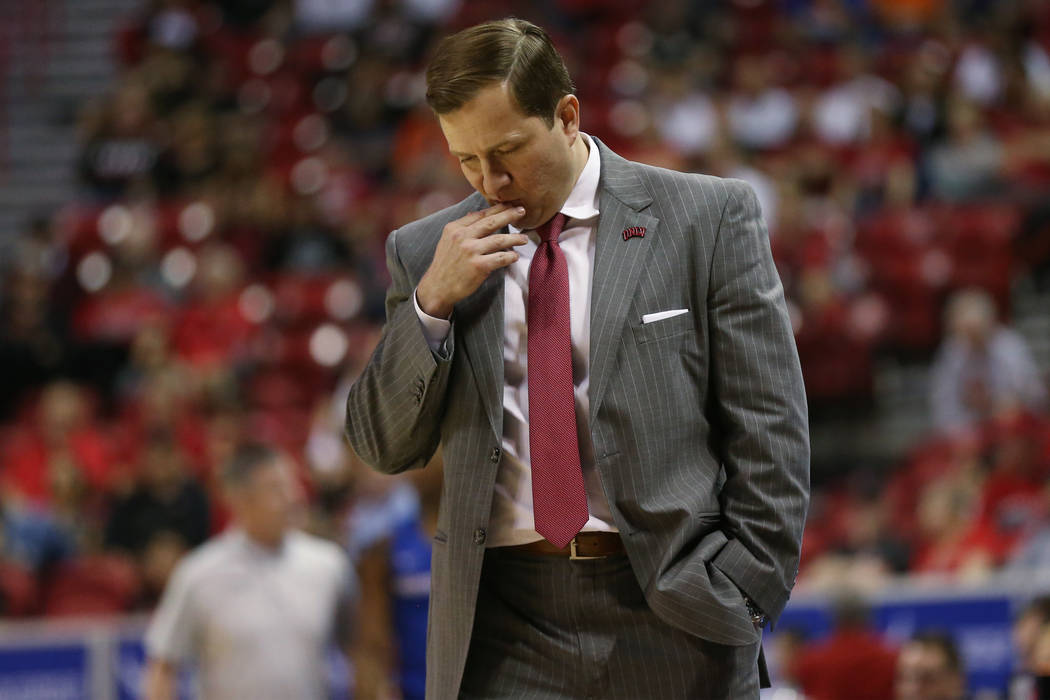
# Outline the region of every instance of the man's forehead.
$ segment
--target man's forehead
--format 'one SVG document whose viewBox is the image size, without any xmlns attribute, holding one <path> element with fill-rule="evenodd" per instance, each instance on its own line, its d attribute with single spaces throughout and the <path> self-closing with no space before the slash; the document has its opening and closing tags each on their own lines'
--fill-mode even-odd
<svg viewBox="0 0 1050 700">
<path fill-rule="evenodd" d="M 495 149 L 504 144 L 526 138 L 534 120 L 541 122 L 538 118 L 524 114 L 513 98 L 505 84 L 495 83 L 481 89 L 477 94 L 457 109 L 438 116 L 439 122 L 451 152 L 455 153 L 486 152 Z"/>
</svg>

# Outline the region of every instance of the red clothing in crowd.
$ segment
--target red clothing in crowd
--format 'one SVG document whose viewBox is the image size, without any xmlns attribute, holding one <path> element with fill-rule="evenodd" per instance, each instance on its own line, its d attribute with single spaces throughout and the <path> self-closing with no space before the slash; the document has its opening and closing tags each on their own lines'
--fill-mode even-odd
<svg viewBox="0 0 1050 700">
<path fill-rule="evenodd" d="M 55 448 L 48 445 L 43 436 L 33 429 L 13 429 L 5 439 L 2 451 L 3 469 L 3 486 L 21 496 L 35 502 L 45 504 L 51 502 L 50 471 L 51 460 L 57 456 Z M 89 487 L 101 491 L 109 486 L 113 463 L 111 446 L 108 439 L 97 428 L 85 427 L 72 430 L 65 440 L 69 456 Z"/>
<path fill-rule="evenodd" d="M 827 639 L 801 652 L 792 672 L 808 700 L 885 700 L 893 695 L 896 656 L 896 652 L 885 645 L 877 635 L 867 630 L 855 629 L 843 629 L 835 632 Z"/>
</svg>

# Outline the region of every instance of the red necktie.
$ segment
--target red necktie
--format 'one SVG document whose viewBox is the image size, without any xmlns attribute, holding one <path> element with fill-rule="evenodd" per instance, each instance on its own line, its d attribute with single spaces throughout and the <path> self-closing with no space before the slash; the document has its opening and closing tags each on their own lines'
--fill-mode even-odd
<svg viewBox="0 0 1050 700">
<path fill-rule="evenodd" d="M 565 548 L 588 520 L 588 509 L 580 462 L 576 422 L 571 346 L 568 273 L 566 259 L 557 241 L 566 217 L 559 212 L 547 223 L 537 229 L 540 241 L 529 268 L 527 316 L 527 364 L 529 407 L 529 429 L 535 530 L 554 545 Z"/>
</svg>

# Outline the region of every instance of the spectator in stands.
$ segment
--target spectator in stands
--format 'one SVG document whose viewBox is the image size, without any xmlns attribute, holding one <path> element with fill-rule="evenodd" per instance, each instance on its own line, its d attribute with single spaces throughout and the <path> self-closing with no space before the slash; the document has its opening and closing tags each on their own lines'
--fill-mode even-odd
<svg viewBox="0 0 1050 700">
<path fill-rule="evenodd" d="M 978 289 L 967 289 L 957 293 L 949 300 L 945 316 L 947 333 L 931 369 L 930 402 L 933 426 L 940 431 L 956 431 L 965 429 L 996 415 L 1024 408 L 1039 410 L 1045 405 L 1047 394 L 1045 385 L 1026 342 L 1018 333 L 998 322 L 994 302 L 986 292 Z"/>
<path fill-rule="evenodd" d="M 120 87 L 110 104 L 85 111 L 82 118 L 81 128 L 85 141 L 80 166 L 81 177 L 92 187 L 99 197 L 108 199 L 121 196 L 143 185 L 149 185 L 159 155 L 161 136 L 150 102 L 150 93 L 141 81 L 127 80 Z"/>
<path fill-rule="evenodd" d="M 193 660 L 197 663 L 204 699 L 227 700 L 267 698 L 325 699 L 325 651 L 330 640 L 348 645 L 356 583 L 352 570 L 338 546 L 293 529 L 299 498 L 289 458 L 257 444 L 242 446 L 222 474 L 234 516 L 233 528 L 192 553 L 178 565 L 145 637 L 149 659 L 145 680 L 145 697 L 149 700 L 174 699 L 178 665 Z"/>
<path fill-rule="evenodd" d="M 44 508 L 17 502 L 9 497 L 0 496 L 0 559 L 17 564 L 30 572 L 39 573 L 47 567 L 72 555 L 77 549 L 76 540 L 71 530 Z"/>
<path fill-rule="evenodd" d="M 947 634 L 929 631 L 916 634 L 900 649 L 896 666 L 895 700 L 963 700 L 966 691 L 965 672 L 959 652 L 953 639 Z"/>
<path fill-rule="evenodd" d="M 168 532 L 182 540 L 188 549 L 204 543 L 210 531 L 209 504 L 202 486 L 190 475 L 185 466 L 185 459 L 171 432 L 165 429 L 154 429 L 149 437 L 139 469 L 138 481 L 130 493 L 118 497 L 113 504 L 106 528 L 106 542 L 108 546 L 126 551 L 136 557 L 142 557 L 158 535 Z"/>
<path fill-rule="evenodd" d="M 1046 575 L 1050 570 L 1050 512 L 1050 484 L 1044 483 L 1042 487 L 1042 495 L 1043 505 L 1041 513 L 1042 517 L 1039 526 L 1025 537 L 1012 555 L 1006 567 L 1006 572 L 1016 577 L 1020 580 L 1031 580 L 1032 575 Z"/>
<path fill-rule="evenodd" d="M 957 95 L 947 106 L 948 133 L 946 138 L 931 149 L 928 160 L 930 184 L 934 194 L 943 199 L 954 201 L 987 198 L 1001 191 L 1002 184 L 1001 175 L 1004 154 L 1002 145 L 996 135 L 984 127 L 984 116 L 978 105 Z"/>
<path fill-rule="evenodd" d="M 791 673 L 809 700 L 883 700 L 892 696 L 896 655 L 869 626 L 869 611 L 861 598 L 844 593 L 836 603 L 834 611 L 834 627 L 830 637 L 806 649 L 799 654 Z"/>
<path fill-rule="evenodd" d="M 0 386 L 5 387 L 0 399 L 0 416 L 10 415 L 28 391 L 47 382 L 49 378 L 64 371 L 70 360 L 64 320 L 53 302 L 47 274 L 25 258 L 30 256 L 23 250 L 23 255 L 0 268 Z"/>
<path fill-rule="evenodd" d="M 1010 684 L 1009 700 L 1031 700 L 1036 697 L 1037 676 L 1050 676 L 1050 667 L 1039 668 L 1044 660 L 1039 657 L 1046 650 L 1039 648 L 1050 623 L 1050 596 L 1041 596 L 1031 601 L 1023 607 L 1014 622 L 1012 633 L 1016 656 L 1016 670 Z"/>
<path fill-rule="evenodd" d="M 44 504 L 54 504 L 56 500 L 63 500 L 65 506 L 72 506 L 71 496 L 74 483 L 81 483 L 100 494 L 108 485 L 115 458 L 104 425 L 95 420 L 85 389 L 71 382 L 59 380 L 51 383 L 41 392 L 35 414 L 27 424 L 12 432 L 0 446 L 3 468 L 2 478 L 4 486 L 25 499 Z M 62 498 L 57 498 L 56 490 L 60 490 Z"/>
<path fill-rule="evenodd" d="M 773 73 L 771 57 L 759 54 L 739 56 L 734 68 L 735 87 L 728 104 L 727 122 L 733 139 L 743 147 L 754 149 L 772 149 L 785 146 L 794 135 L 799 119 L 798 108 L 795 97 L 786 89 L 776 84 Z"/>
<path fill-rule="evenodd" d="M 979 486 L 976 475 L 964 473 L 948 474 L 924 487 L 918 508 L 919 539 L 911 566 L 916 573 L 955 577 L 961 579 L 981 579 L 988 575 L 997 561 L 999 543 L 987 522 L 980 519 Z"/>
</svg>

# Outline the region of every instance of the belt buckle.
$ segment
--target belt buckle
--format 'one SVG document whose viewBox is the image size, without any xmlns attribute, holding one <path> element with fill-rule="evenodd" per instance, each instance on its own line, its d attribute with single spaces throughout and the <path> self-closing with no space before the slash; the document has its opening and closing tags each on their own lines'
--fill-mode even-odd
<svg viewBox="0 0 1050 700">
<path fill-rule="evenodd" d="M 577 554 L 577 542 L 575 536 L 570 542 L 570 560 L 586 560 L 603 559 L 607 555 L 587 556 Z"/>
</svg>

